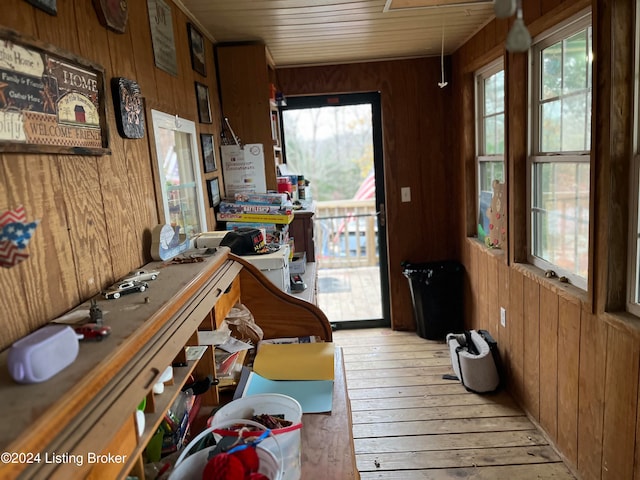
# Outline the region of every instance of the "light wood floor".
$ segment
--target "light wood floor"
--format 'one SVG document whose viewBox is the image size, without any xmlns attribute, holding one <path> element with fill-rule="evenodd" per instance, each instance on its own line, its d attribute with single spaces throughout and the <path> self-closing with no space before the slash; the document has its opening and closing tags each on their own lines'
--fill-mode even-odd
<svg viewBox="0 0 640 480">
<path fill-rule="evenodd" d="M 380 285 L 380 272 L 379 267 L 331 268 L 333 269 L 322 268 L 321 260 L 318 264 L 318 305 L 327 316 L 330 322 L 336 322 L 356 320 L 382 319 L 382 305 Z"/>
<path fill-rule="evenodd" d="M 362 480 L 377 479 L 410 480 L 419 479 L 442 480 L 518 480 L 575 479 L 556 452 L 507 393 L 480 395 L 469 393 L 458 382 L 441 379 L 444 373 L 453 373 L 446 344 L 422 339 L 414 333 L 392 331 L 388 329 L 367 329 L 363 330 L 345 330 L 334 332 L 334 343 L 343 348 L 352 413 L 357 464 Z"/>
</svg>

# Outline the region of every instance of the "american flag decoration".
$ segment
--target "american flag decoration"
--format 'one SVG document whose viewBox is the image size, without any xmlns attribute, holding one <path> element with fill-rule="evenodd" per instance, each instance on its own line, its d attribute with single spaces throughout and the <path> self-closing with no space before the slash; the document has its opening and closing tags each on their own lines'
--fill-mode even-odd
<svg viewBox="0 0 640 480">
<path fill-rule="evenodd" d="M 362 200 L 371 199 L 375 197 L 375 173 L 372 167 L 372 169 L 363 181 L 353 198 L 355 200 Z"/>
<path fill-rule="evenodd" d="M 27 259 L 29 255 L 25 251 L 28 244 L 40 220 L 29 222 L 26 221 L 26 212 L 23 206 L 18 206 L 17 208 L 7 211 L 0 215 L 0 265 L 5 268 L 10 268 Z"/>
</svg>

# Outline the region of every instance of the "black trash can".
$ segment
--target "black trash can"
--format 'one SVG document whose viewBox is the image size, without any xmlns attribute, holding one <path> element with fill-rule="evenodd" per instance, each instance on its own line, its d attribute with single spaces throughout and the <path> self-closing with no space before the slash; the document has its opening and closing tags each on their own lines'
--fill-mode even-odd
<svg viewBox="0 0 640 480">
<path fill-rule="evenodd" d="M 418 335 L 423 338 L 433 340 L 444 340 L 447 333 L 464 331 L 464 311 L 463 307 L 464 285 L 464 266 L 456 261 L 447 260 L 438 262 L 420 263 L 402 262 L 403 273 L 409 282 Z"/>
</svg>

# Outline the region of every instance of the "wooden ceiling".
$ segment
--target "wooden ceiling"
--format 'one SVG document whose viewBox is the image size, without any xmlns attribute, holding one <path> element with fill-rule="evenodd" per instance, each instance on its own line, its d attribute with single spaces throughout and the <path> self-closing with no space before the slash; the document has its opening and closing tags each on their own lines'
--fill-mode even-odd
<svg viewBox="0 0 640 480">
<path fill-rule="evenodd" d="M 254 41 L 260 41 L 267 45 L 278 67 L 343 63 L 440 55 L 444 28 L 444 54 L 451 54 L 494 17 L 492 0 L 178 0 L 200 28 L 216 43 Z"/>
</svg>

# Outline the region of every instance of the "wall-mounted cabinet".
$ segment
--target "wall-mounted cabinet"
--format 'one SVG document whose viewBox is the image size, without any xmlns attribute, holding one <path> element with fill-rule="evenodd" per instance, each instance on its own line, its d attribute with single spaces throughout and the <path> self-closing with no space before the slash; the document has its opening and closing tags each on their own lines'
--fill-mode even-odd
<svg viewBox="0 0 640 480">
<path fill-rule="evenodd" d="M 216 47 L 220 91 L 223 115 L 228 118 L 234 131 L 244 144 L 259 143 L 264 145 L 265 168 L 267 189 L 277 190 L 276 173 L 276 166 L 283 162 L 281 151 L 281 138 L 279 124 L 279 112 L 274 100 L 274 89 L 277 85 L 273 60 L 265 45 L 259 44 L 221 45 Z"/>
</svg>

